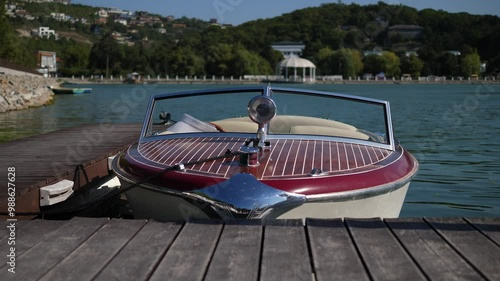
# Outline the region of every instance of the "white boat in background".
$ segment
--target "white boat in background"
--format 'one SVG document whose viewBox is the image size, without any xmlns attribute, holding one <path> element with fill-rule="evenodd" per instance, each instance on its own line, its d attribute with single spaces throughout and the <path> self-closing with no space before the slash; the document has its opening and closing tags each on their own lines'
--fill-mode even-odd
<svg viewBox="0 0 500 281">
<path fill-rule="evenodd" d="M 240 218 L 250 219 L 279 218 L 398 217 L 411 180 L 418 170 L 418 161 L 394 139 L 389 102 L 373 99 L 325 92 L 268 87 L 249 87 L 245 88 L 206 90 L 157 95 L 151 98 L 139 141 L 113 160 L 113 169 L 128 190 L 126 194 L 136 218 L 153 218 L 159 220 L 185 219 L 189 217 L 231 219 Z"/>
</svg>

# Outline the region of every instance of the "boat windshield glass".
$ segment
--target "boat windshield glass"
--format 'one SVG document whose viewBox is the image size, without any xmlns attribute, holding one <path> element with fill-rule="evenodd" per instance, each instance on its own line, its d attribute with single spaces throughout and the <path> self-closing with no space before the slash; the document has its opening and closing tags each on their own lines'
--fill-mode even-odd
<svg viewBox="0 0 500 281">
<path fill-rule="evenodd" d="M 362 100 L 348 96 L 298 92 L 285 90 L 261 91 L 251 91 L 215 93 L 209 92 L 192 95 L 183 95 L 163 96 L 154 100 L 151 105 L 149 119 L 143 136 L 147 137 L 183 133 L 215 132 L 256 133 L 259 126 L 248 117 L 248 102 L 257 96 L 269 94 L 276 105 L 276 115 L 267 126 L 269 138 L 275 135 L 292 135 L 348 138 L 385 144 L 392 144 L 388 135 L 391 130 L 387 112 L 386 104 L 380 101 Z"/>
<path fill-rule="evenodd" d="M 386 111 L 385 104 L 376 102 L 363 101 L 349 98 L 329 96 L 311 95 L 305 95 L 279 91 L 273 91 L 272 98 L 275 102 L 277 106 L 277 115 L 270 124 L 270 131 L 284 133 L 322 135 L 345 137 L 373 141 L 385 144 L 390 144 L 387 137 L 389 130 L 386 120 Z"/>
<path fill-rule="evenodd" d="M 204 125 L 208 124 L 215 128 L 210 122 L 231 118 L 248 118 L 248 113 L 247 108 L 249 100 L 258 95 L 262 95 L 262 92 L 255 91 L 251 92 L 240 92 L 216 94 L 182 96 L 171 98 L 164 98 L 156 100 L 154 104 L 149 123 L 149 129 L 144 136 L 149 136 L 162 135 L 174 133 L 181 133 L 203 132 L 211 129 Z M 246 132 L 243 128 L 239 132 Z M 236 132 L 239 130 L 232 130 Z"/>
</svg>

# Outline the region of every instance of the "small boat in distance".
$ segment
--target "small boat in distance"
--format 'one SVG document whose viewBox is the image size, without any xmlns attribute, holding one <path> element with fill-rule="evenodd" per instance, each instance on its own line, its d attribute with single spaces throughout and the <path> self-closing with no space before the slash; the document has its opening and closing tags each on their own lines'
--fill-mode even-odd
<svg viewBox="0 0 500 281">
<path fill-rule="evenodd" d="M 134 84 L 143 84 L 144 82 L 142 77 L 139 73 L 135 72 L 128 74 L 126 79 L 124 81 L 125 83 Z"/>
<path fill-rule="evenodd" d="M 115 158 L 111 167 L 120 179 L 135 218 L 149 218 L 165 221 L 192 217 L 224 219 L 287 219 L 357 217 L 398 217 L 411 180 L 418 170 L 418 161 L 396 141 L 394 136 L 389 102 L 356 96 L 308 90 L 253 86 L 249 87 L 203 90 L 156 95 L 151 97 L 139 140 Z"/>
<path fill-rule="evenodd" d="M 51 86 L 50 88 L 53 92 L 55 94 L 79 94 L 90 93 L 92 92 L 92 88 L 75 88 L 57 87 L 53 87 Z"/>
</svg>

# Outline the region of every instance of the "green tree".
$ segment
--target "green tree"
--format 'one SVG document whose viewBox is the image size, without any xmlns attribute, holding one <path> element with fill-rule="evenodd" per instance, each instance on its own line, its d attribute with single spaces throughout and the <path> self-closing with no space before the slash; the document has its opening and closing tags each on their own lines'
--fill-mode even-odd
<svg viewBox="0 0 500 281">
<path fill-rule="evenodd" d="M 328 75 L 333 73 L 332 62 L 331 64 L 332 58 L 335 52 L 331 49 L 328 47 L 324 47 L 318 51 L 314 58 L 316 66 L 317 66 L 317 73 L 323 75 Z"/>
<path fill-rule="evenodd" d="M 365 72 L 373 74 L 376 74 L 384 71 L 384 60 L 382 56 L 376 55 L 369 55 L 364 57 L 363 61 L 365 68 Z"/>
<path fill-rule="evenodd" d="M 408 57 L 404 57 L 401 61 L 401 68 L 402 72 L 406 74 L 410 74 L 413 77 L 420 77 L 424 64 L 423 63 L 416 55 L 412 54 Z"/>
<path fill-rule="evenodd" d="M 17 57 L 16 47 L 13 29 L 12 28 L 7 18 L 5 7 L 5 0 L 0 0 L 0 58 L 4 58 L 9 60 L 14 59 Z"/>
<path fill-rule="evenodd" d="M 395 53 L 391 52 L 383 52 L 383 55 L 370 55 L 365 57 L 364 60 L 365 69 L 368 73 L 377 74 L 382 72 L 388 77 L 398 77 L 401 73 L 400 66 L 400 59 Z"/>
<path fill-rule="evenodd" d="M 351 77 L 355 77 L 362 73 L 364 67 L 361 56 L 359 52 L 355 50 L 347 49 L 342 48 L 334 53 L 332 57 L 331 63 L 334 68 L 336 68 L 334 73 L 341 74 L 344 78 Z"/>
<path fill-rule="evenodd" d="M 382 56 L 384 60 L 384 70 L 385 76 L 392 77 L 396 77 L 400 76 L 401 72 L 400 67 L 400 60 L 398 56 L 395 53 L 391 52 L 384 52 Z"/>
<path fill-rule="evenodd" d="M 272 69 L 268 62 L 261 57 L 257 54 L 249 51 L 239 44 L 234 47 L 234 57 L 231 63 L 231 69 L 232 67 L 231 75 L 237 76 L 250 75 L 264 75 L 273 73 Z"/>
<path fill-rule="evenodd" d="M 178 46 L 173 52 L 171 58 L 169 62 L 170 67 L 169 72 L 176 75 L 182 76 L 186 75 L 190 76 L 199 75 L 205 75 L 204 66 L 205 62 L 202 57 L 198 55 L 189 47 Z"/>
<path fill-rule="evenodd" d="M 456 76 L 461 75 L 461 71 L 460 66 L 459 57 L 453 54 L 449 53 L 444 53 L 444 54 L 437 58 L 437 69 L 436 73 L 437 75 L 448 76 Z"/>
<path fill-rule="evenodd" d="M 105 74 L 107 70 L 111 70 L 113 74 L 120 74 L 121 70 L 120 66 L 122 61 L 125 61 L 123 54 L 120 49 L 120 47 L 114 38 L 108 33 L 101 38 L 101 40 L 94 44 L 90 52 L 89 59 L 89 68 L 96 72 Z M 134 58 L 129 57 L 130 60 Z"/>
<path fill-rule="evenodd" d="M 209 46 L 207 52 L 205 59 L 206 63 L 206 69 L 208 74 L 219 76 L 231 76 L 231 63 L 234 58 L 233 48 L 230 44 L 224 43 L 220 43 L 215 45 Z"/>
<path fill-rule="evenodd" d="M 479 75 L 480 71 L 481 60 L 479 55 L 476 53 L 466 55 L 462 58 L 461 65 L 462 73 L 465 77 L 469 77 L 472 75 Z"/>
<path fill-rule="evenodd" d="M 315 57 L 316 64 L 318 68 L 318 73 L 325 75 L 333 75 L 331 74 L 341 75 L 345 78 L 350 77 L 355 77 L 361 74 L 363 70 L 364 66 L 362 59 L 361 53 L 356 50 L 343 48 L 337 51 L 333 51 L 328 47 L 320 49 L 318 53 Z"/>
</svg>

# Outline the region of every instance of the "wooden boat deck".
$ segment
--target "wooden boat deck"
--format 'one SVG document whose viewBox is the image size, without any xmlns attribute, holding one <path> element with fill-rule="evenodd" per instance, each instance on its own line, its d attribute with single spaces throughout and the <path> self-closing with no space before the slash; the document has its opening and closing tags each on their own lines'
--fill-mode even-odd
<svg viewBox="0 0 500 281">
<path fill-rule="evenodd" d="M 0 177 L 0 209 L 5 211 L 7 202 L 7 167 L 15 167 L 16 211 L 21 212 L 32 212 L 39 211 L 39 188 L 51 184 L 63 179 L 75 181 L 75 190 L 100 177 L 108 175 L 108 157 L 114 155 L 123 150 L 132 143 L 137 141 L 140 135 L 141 125 L 137 124 L 90 124 L 56 131 L 0 144 L 0 170 L 4 172 Z"/>
<path fill-rule="evenodd" d="M 265 221 L 239 221 L 222 223 L 217 221 L 194 221 L 186 223 L 162 223 L 153 221 L 98 218 L 74 218 L 68 221 L 56 221 L 38 220 L 17 222 L 15 255 L 16 259 L 15 274 L 9 273 L 6 254 L 10 247 L 7 243 L 8 231 L 6 227 L 0 228 L 0 251 L 2 255 L 2 280 L 241 280 L 462 280 L 500 280 L 500 218 L 427 218 L 323 220 L 308 219 L 304 227 L 301 220 Z"/>
<path fill-rule="evenodd" d="M 296 177 L 307 177 L 313 168 L 317 168 L 326 173 L 345 173 L 357 170 L 377 168 L 376 164 L 386 159 L 390 155 L 391 151 L 370 146 L 333 141 L 309 140 L 280 139 L 273 141 L 270 150 L 264 150 L 260 160 L 261 165 L 255 172 L 255 176 L 261 180 L 270 179 Z M 248 140 L 245 138 L 215 137 L 181 138 L 147 142 L 139 145 L 138 150 L 143 160 L 137 160 L 162 168 L 180 163 L 185 163 L 218 156 L 223 154 L 227 150 L 236 151 Z M 222 159 L 189 167 L 188 171 L 211 174 L 226 179 L 239 172 L 238 158 Z"/>
</svg>

